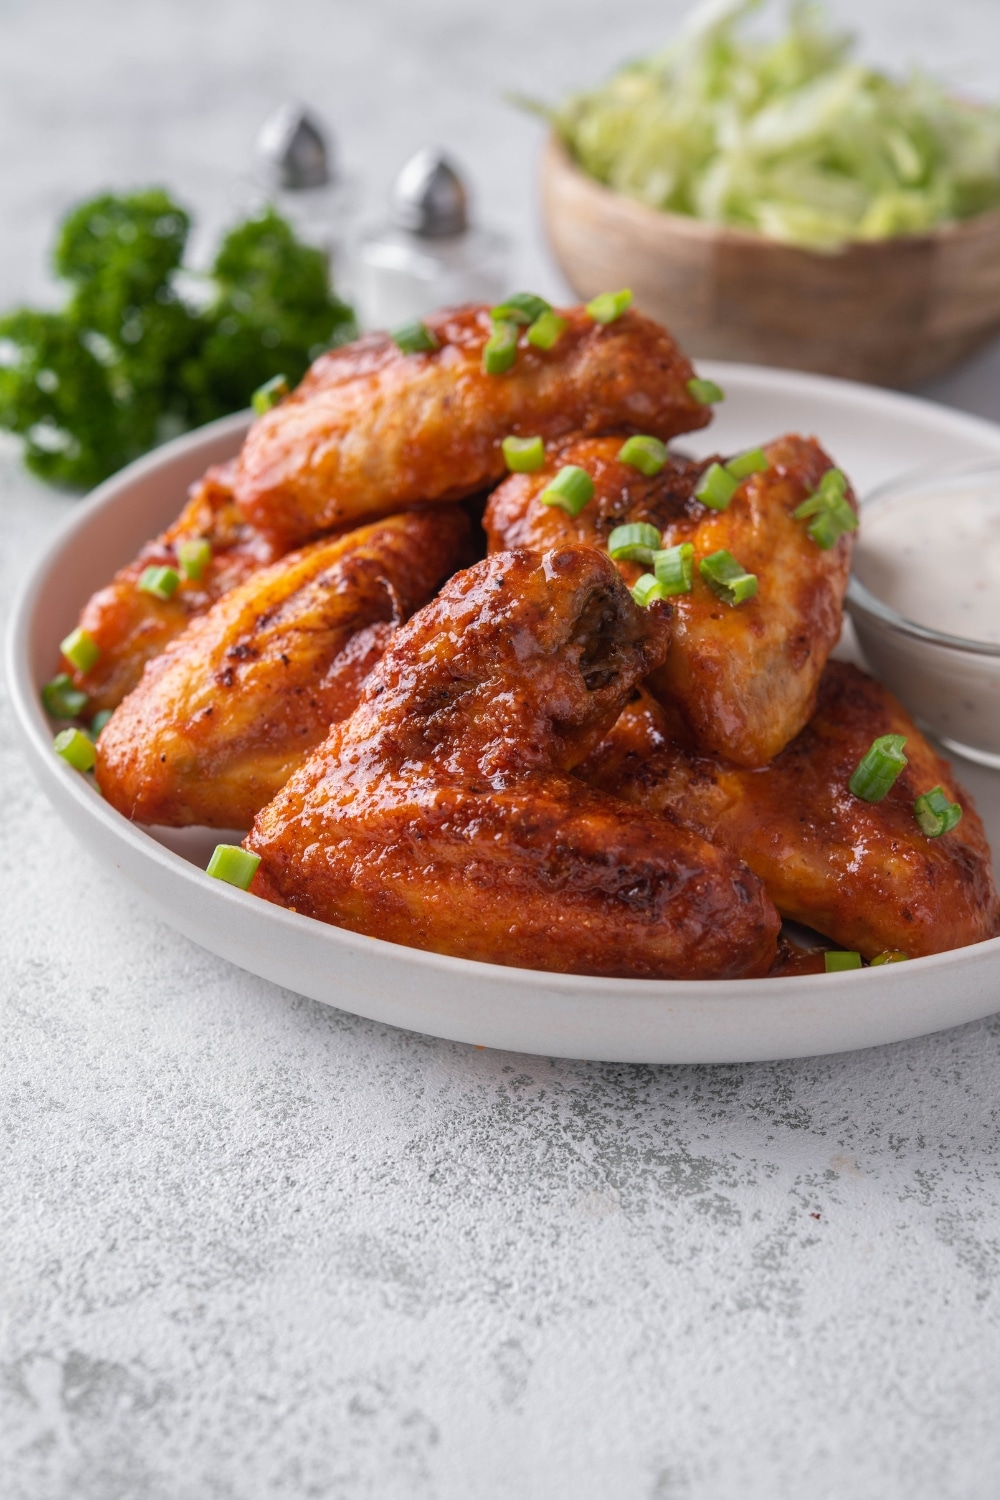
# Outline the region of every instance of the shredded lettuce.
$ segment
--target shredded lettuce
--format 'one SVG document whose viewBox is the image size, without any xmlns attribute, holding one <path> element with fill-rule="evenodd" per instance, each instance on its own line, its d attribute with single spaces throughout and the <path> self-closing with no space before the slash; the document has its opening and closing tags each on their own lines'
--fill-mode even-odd
<svg viewBox="0 0 1000 1500">
<path fill-rule="evenodd" d="M 668 50 L 625 65 L 602 87 L 573 96 L 549 117 L 585 172 L 619 192 L 661 209 L 757 231 L 779 241 L 829 253 L 849 242 L 917 233 L 1000 205 L 1000 109 L 958 101 L 923 73 L 897 81 L 854 60 L 854 38 L 833 30 L 816 4 L 793 3 L 785 33 L 774 41 L 744 35 L 744 24 L 763 0 L 701 0 Z"/>
</svg>

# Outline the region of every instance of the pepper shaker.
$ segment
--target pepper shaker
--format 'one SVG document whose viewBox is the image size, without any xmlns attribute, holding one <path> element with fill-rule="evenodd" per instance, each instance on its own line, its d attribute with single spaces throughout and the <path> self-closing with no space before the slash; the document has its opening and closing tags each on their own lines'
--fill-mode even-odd
<svg viewBox="0 0 1000 1500">
<path fill-rule="evenodd" d="M 353 183 L 342 173 L 332 136 L 312 111 L 297 103 L 285 103 L 269 116 L 259 131 L 256 144 L 259 192 L 292 226 L 300 240 L 326 252 L 340 291 L 346 269 L 350 219 L 356 197 Z"/>
</svg>

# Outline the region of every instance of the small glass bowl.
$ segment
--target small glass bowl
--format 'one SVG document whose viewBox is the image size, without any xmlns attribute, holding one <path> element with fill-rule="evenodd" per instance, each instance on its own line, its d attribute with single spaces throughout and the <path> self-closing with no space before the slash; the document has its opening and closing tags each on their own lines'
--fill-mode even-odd
<svg viewBox="0 0 1000 1500">
<path fill-rule="evenodd" d="M 875 675 L 897 696 L 921 726 L 952 750 L 982 765 L 1000 769 L 1000 644 L 948 634 L 908 619 L 870 590 L 863 580 L 865 574 L 864 553 L 858 547 L 846 601 L 862 649 Z M 1000 462 L 978 462 L 927 468 L 878 487 L 863 501 L 859 536 L 863 536 L 865 516 L 885 501 L 928 495 L 931 491 L 941 499 L 941 526 L 948 526 L 947 490 L 988 492 L 1000 510 Z M 962 579 L 943 576 L 936 586 L 962 589 Z M 995 604 L 1000 618 L 1000 593 Z"/>
</svg>

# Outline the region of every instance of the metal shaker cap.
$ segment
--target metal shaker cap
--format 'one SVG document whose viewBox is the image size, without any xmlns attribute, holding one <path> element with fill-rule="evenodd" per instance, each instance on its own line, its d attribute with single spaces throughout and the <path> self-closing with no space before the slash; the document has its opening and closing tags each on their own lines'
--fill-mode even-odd
<svg viewBox="0 0 1000 1500">
<path fill-rule="evenodd" d="M 417 152 L 403 167 L 396 179 L 391 197 L 393 223 L 398 227 L 427 238 L 442 238 L 463 234 L 469 228 L 468 193 L 459 171 L 445 153 L 435 148 L 427 147 Z"/>
<path fill-rule="evenodd" d="M 332 146 L 315 116 L 301 104 L 287 103 L 280 106 L 263 124 L 257 138 L 257 154 L 271 183 L 278 188 L 291 191 L 319 188 L 327 184 L 334 175 L 332 168 Z"/>
</svg>

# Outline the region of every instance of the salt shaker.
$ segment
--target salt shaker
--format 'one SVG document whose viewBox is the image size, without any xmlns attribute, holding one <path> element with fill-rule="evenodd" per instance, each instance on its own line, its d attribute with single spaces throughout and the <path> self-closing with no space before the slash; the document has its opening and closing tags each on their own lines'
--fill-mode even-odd
<svg viewBox="0 0 1000 1500">
<path fill-rule="evenodd" d="M 258 169 L 257 178 L 261 194 L 292 226 L 300 240 L 323 250 L 330 260 L 339 291 L 346 271 L 348 239 L 356 195 L 353 183 L 341 171 L 332 137 L 312 111 L 297 103 L 285 103 L 269 116 L 259 131 L 256 144 Z"/>
<path fill-rule="evenodd" d="M 392 190 L 390 223 L 361 237 L 353 275 L 353 290 L 365 328 L 391 328 L 442 307 L 472 301 L 498 302 L 508 291 L 509 242 L 503 234 L 471 225 L 468 190 L 457 167 L 443 151 L 426 147 L 415 154 L 400 171 Z"/>
</svg>

